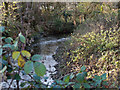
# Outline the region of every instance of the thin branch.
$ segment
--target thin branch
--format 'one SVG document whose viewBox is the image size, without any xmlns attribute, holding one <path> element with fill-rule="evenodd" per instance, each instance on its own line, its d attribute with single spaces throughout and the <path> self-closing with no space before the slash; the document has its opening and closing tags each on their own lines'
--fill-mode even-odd
<svg viewBox="0 0 120 90">
<path fill-rule="evenodd" d="M 9 89 L 10 89 L 10 85 L 11 86 L 14 79 L 14 76 L 13 76 L 11 81 L 9 85 Z M 15 75 L 17 73 L 15 72 L 12 74 Z"/>
<path fill-rule="evenodd" d="M 17 90 L 19 90 L 19 80 L 16 80 L 17 86 Z"/>
<path fill-rule="evenodd" d="M 17 90 L 19 90 L 19 80 L 16 80 L 17 86 Z M 20 73 L 20 68 L 18 68 L 18 76 Z"/>
</svg>

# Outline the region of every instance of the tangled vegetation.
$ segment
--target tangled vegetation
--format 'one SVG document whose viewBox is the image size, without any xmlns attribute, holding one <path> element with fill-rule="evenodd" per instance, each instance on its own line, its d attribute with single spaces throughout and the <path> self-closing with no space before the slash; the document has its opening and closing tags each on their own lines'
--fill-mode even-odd
<svg viewBox="0 0 120 90">
<path fill-rule="evenodd" d="M 2 59 L 0 59 L 0 61 L 2 65 L 2 70 L 0 72 L 4 74 L 4 78 L 3 78 L 7 83 L 9 86 L 10 87 L 6 87 L 10 89 L 12 84 L 15 79 L 17 83 L 17 89 L 19 89 L 20 88 L 19 83 L 21 84 L 21 88 L 22 87 L 27 83 L 30 83 L 33 87 L 32 82 L 36 82 L 36 81 L 35 78 L 39 76 L 39 77 L 44 75 L 46 72 L 46 68 L 42 63 L 38 62 L 38 61 L 42 59 L 40 55 L 36 54 L 31 57 L 31 55 L 29 51 L 25 50 L 24 51 L 25 45 L 23 44 L 26 44 L 26 40 L 24 36 L 20 33 L 19 33 L 18 37 L 15 38 L 17 39 L 14 39 L 10 37 L 2 37 L 3 42 L 4 41 L 0 47 L 1 47 L 0 50 L 0 55 L 2 55 Z M 20 73 L 24 73 L 24 75 L 28 75 L 34 80 L 30 81 L 27 81 L 24 79 L 22 77 Z M 1 33 L 5 31 L 5 28 L 3 27 L 1 27 L 0 30 Z M 40 82 L 39 80 L 37 83 L 41 85 L 39 86 L 43 85 L 45 85 Z M 9 84 L 7 80 L 11 79 L 12 79 L 10 83 Z M 21 80 L 26 81 L 22 83 L 20 83 Z M 33 72 L 33 68 L 35 73 L 30 73 Z M 12 60 L 11 58 L 12 56 Z M 17 66 L 16 64 L 17 62 Z"/>
<path fill-rule="evenodd" d="M 20 86 L 23 87 L 27 84 L 29 84 L 31 85 L 26 88 L 47 88 L 47 85 L 45 85 L 40 81 L 41 77 L 41 76 L 45 75 L 46 71 L 46 69 L 44 65 L 37 61 L 41 60 L 41 56 L 37 54 L 31 57 L 31 55 L 28 51 L 24 50 L 24 46 L 23 46 L 25 43 L 25 37 L 20 33 L 18 37 L 14 40 L 10 37 L 6 38 L 7 37 L 2 37 L 2 38 L 5 42 L 3 44 L 0 49 L 1 53 L 0 51 L 1 56 L 3 53 L 3 59 L 0 60 L 0 61 L 2 65 L 2 70 L 0 72 L 4 74 L 4 78 L 8 84 L 10 88 L 14 80 L 16 80 L 17 84 L 17 89 L 19 89 L 19 82 L 20 84 Z M 85 78 L 87 77 L 86 67 L 84 65 L 76 76 L 72 73 L 71 75 L 66 75 L 63 80 L 64 81 L 59 80 L 55 80 L 50 86 L 50 88 L 65 88 L 69 87 L 78 88 L 104 88 L 108 87 L 108 84 L 106 80 L 106 73 L 100 76 L 95 75 L 93 78 L 89 79 Z M 20 72 L 24 73 L 24 75 L 28 75 L 30 76 L 32 80 L 31 81 L 27 81 L 20 76 Z M 4 27 L 1 27 L 0 30 L 2 32 L 4 32 Z M 7 81 L 8 79 L 12 79 L 10 83 L 10 84 Z M 20 83 L 21 80 L 26 81 L 21 83 Z M 17 66 L 15 63 L 16 59 L 17 61 Z M 74 82 L 70 82 L 73 78 Z M 33 73 L 33 69 L 34 67 L 34 72 L 36 73 Z M 47 78 L 45 77 L 44 77 L 45 79 Z M 11 58 L 12 56 L 12 60 Z"/>
<path fill-rule="evenodd" d="M 50 89 L 57 88 L 75 88 L 73 89 L 80 88 L 119 88 L 120 68 L 120 32 L 119 23 L 120 5 L 119 3 L 95 2 L 89 2 L 85 3 L 83 2 L 65 3 L 56 2 L 58 3 L 42 2 L 39 3 L 35 2 L 21 2 L 23 3 L 17 2 L 1 2 L 0 5 L 1 12 L 0 19 L 1 17 L 0 26 L 0 33 L 2 36 L 0 39 L 0 64 L 1 62 L 0 70 L 0 74 L 2 74 L 2 81 L 7 83 L 10 89 L 15 80 L 17 89 L 22 88 L 52 88 Z M 56 36 L 63 34 L 67 35 L 71 33 L 71 39 L 64 44 L 64 49 L 60 49 L 58 54 L 53 55 L 59 57 L 54 59 L 59 62 L 58 67 L 60 71 L 57 71 L 61 74 L 60 77 L 53 81 L 52 85 L 44 84 L 41 79 L 47 80 L 49 78 L 44 76 L 47 70 L 44 64 L 39 62 L 43 58 L 38 54 L 33 55 L 32 50 L 26 50 L 32 43 L 33 37 L 35 40 L 35 36 L 40 35 L 43 37 L 46 37 L 51 34 Z M 28 80 L 22 78 L 22 74 L 28 76 L 32 79 Z"/>
<path fill-rule="evenodd" d="M 111 85 L 112 84 L 114 83 L 116 85 L 113 87 L 118 87 L 118 82 L 120 63 L 119 59 L 120 55 L 120 45 L 119 47 L 120 39 L 120 29 L 112 29 L 110 30 L 101 30 L 101 31 L 97 33 L 93 32 L 88 33 L 84 35 L 79 35 L 78 33 L 75 37 L 75 35 L 72 36 L 72 40 L 70 41 L 70 45 L 69 52 L 66 52 L 64 55 L 64 59 L 67 60 L 67 67 L 64 69 L 68 68 L 72 69 L 72 72 L 79 71 L 81 65 L 85 65 L 87 67 L 88 71 L 89 77 L 92 77 L 93 74 L 102 75 L 100 74 L 106 73 L 107 75 L 107 79 Z M 73 68 L 76 67 L 75 69 Z M 69 58 L 71 59 L 68 59 Z"/>
<path fill-rule="evenodd" d="M 79 88 L 108 88 L 108 84 L 106 80 L 106 73 L 102 74 L 104 75 L 98 76 L 96 75 L 91 78 L 87 79 L 86 77 L 87 77 L 86 67 L 84 66 L 82 66 L 79 72 L 76 76 L 72 73 L 69 75 L 67 75 L 63 78 L 63 82 L 62 80 L 56 80 L 54 81 L 56 82 L 52 83 L 51 88 L 68 88 L 73 87 L 74 89 Z M 73 82 L 71 81 L 74 80 Z"/>
</svg>

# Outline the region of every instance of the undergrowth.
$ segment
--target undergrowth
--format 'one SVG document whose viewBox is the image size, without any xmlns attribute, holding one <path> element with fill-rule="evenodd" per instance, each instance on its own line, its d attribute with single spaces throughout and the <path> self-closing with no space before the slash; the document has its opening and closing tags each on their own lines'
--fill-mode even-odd
<svg viewBox="0 0 120 90">
<path fill-rule="evenodd" d="M 67 61 L 69 57 L 71 59 L 66 63 L 67 67 L 65 68 L 71 67 L 72 69 L 72 72 L 77 71 L 79 71 L 81 65 L 85 65 L 86 66 L 89 73 L 88 72 L 89 77 L 93 77 L 91 76 L 96 74 L 99 75 L 100 75 L 104 73 L 107 73 L 107 79 L 112 86 L 110 87 L 117 87 L 120 67 L 120 60 L 119 62 L 120 56 L 120 44 L 119 46 L 120 40 L 120 29 L 112 29 L 108 30 L 100 30 L 102 31 L 95 33 L 97 32 L 91 32 L 87 33 L 84 35 L 79 35 L 79 32 L 77 35 L 73 35 L 72 38 L 72 40 L 70 42 L 70 46 L 68 50 L 64 55 L 64 57 Z M 77 68 L 72 68 L 74 67 L 76 67 Z"/>
</svg>

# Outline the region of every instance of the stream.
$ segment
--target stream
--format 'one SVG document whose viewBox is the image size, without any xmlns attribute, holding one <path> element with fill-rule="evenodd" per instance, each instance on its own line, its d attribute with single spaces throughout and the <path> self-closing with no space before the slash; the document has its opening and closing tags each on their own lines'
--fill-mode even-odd
<svg viewBox="0 0 120 90">
<path fill-rule="evenodd" d="M 46 37 L 44 38 L 40 38 L 42 39 L 38 40 L 38 43 L 34 44 L 33 47 L 34 51 L 39 52 L 40 52 L 40 54 L 42 57 L 43 58 L 40 62 L 44 63 L 44 65 L 45 65 L 47 70 L 46 75 L 43 76 L 48 77 L 48 78 L 45 82 L 44 80 L 42 81 L 45 85 L 46 84 L 50 85 L 53 81 L 52 77 L 51 76 L 52 74 L 56 74 L 57 70 L 56 72 L 55 65 L 59 64 L 53 59 L 52 54 L 53 56 L 56 52 L 56 49 L 63 43 L 65 43 L 63 42 L 67 40 L 70 38 L 62 38 L 50 37 Z M 37 49 L 36 47 L 37 45 Z M 38 51 L 39 50 L 41 51 Z"/>
<path fill-rule="evenodd" d="M 57 70 L 56 72 L 55 64 L 56 65 L 59 63 L 55 61 L 52 56 L 56 53 L 56 49 L 63 43 L 70 38 L 59 37 L 61 38 L 51 36 L 49 37 L 43 37 L 41 38 L 40 36 L 40 39 L 35 39 L 35 41 L 33 45 L 32 43 L 31 50 L 32 48 L 35 53 L 36 54 L 40 54 L 42 56 L 42 60 L 39 61 L 41 62 L 46 66 L 46 70 L 47 70 L 45 75 L 44 76 L 44 77 L 48 77 L 48 78 L 47 80 L 43 79 L 41 79 L 41 83 L 42 82 L 47 85 L 52 85 L 50 84 L 54 81 L 52 77 L 53 74 L 56 74 Z M 21 78 L 27 81 L 27 80 L 30 81 L 31 79 L 31 77 L 27 75 L 24 75 L 21 71 L 20 74 Z M 8 83 L 4 82 L 1 83 L 3 88 L 8 88 L 11 81 L 11 79 L 7 80 Z M 16 80 L 14 80 L 11 86 L 11 88 L 15 88 L 17 87 L 16 82 Z M 20 80 L 19 86 L 21 82 L 25 82 L 22 80 Z M 25 87 L 29 86 L 29 84 L 28 84 L 23 87 Z M 21 86 L 20 88 L 22 88 Z M 17 63 L 16 64 L 17 66 Z"/>
</svg>

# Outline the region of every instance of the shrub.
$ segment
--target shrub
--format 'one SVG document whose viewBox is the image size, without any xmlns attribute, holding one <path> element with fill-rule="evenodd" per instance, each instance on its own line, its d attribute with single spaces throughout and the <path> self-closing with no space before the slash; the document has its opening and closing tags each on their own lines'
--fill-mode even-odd
<svg viewBox="0 0 120 90">
<path fill-rule="evenodd" d="M 103 73 L 107 73 L 107 78 L 110 82 L 111 84 L 111 81 L 115 83 L 116 86 L 114 87 L 117 87 L 117 81 L 119 69 L 119 63 L 120 65 L 119 57 L 120 49 L 119 51 L 119 46 L 120 38 L 119 40 L 120 34 L 119 35 L 120 29 L 112 29 L 110 30 L 101 30 L 101 31 L 97 33 L 93 32 L 88 33 L 84 35 L 79 35 L 78 33 L 75 37 L 73 34 L 72 39 L 70 45 L 72 46 L 68 49 L 70 49 L 66 57 L 72 58 L 71 59 L 71 61 L 69 61 L 69 65 L 77 63 L 77 65 L 87 65 L 88 68 L 91 68 L 91 70 L 87 69 L 90 71 L 89 74 L 90 75 L 95 73 L 99 74 L 99 75 Z M 80 66 L 75 66 L 78 67 Z"/>
<path fill-rule="evenodd" d="M 72 33 L 75 28 L 74 24 L 71 22 L 65 22 L 59 18 L 55 18 L 55 19 L 48 21 L 42 26 L 43 31 L 48 34 L 67 34 Z"/>
<path fill-rule="evenodd" d="M 100 76 L 98 76 L 96 75 L 91 78 L 87 79 L 87 75 L 86 68 L 85 66 L 82 66 L 80 72 L 77 74 L 76 75 L 72 73 L 73 74 L 67 75 L 64 77 L 63 76 L 63 80 L 54 80 L 56 81 L 52 83 L 51 88 L 66 88 L 69 87 L 67 88 L 73 87 L 74 89 L 79 88 L 107 88 L 108 86 L 108 84 L 106 80 L 106 73 L 105 73 Z M 72 79 L 74 79 L 73 83 L 72 80 Z"/>
<path fill-rule="evenodd" d="M 0 59 L 0 63 L 2 64 L 2 70 L 0 72 L 4 74 L 4 78 L 6 75 L 6 83 L 7 81 L 7 80 L 11 79 L 11 81 L 9 85 L 9 89 L 10 88 L 14 80 L 16 80 L 17 84 L 17 88 L 19 88 L 19 83 L 21 80 L 26 81 L 21 83 L 21 87 L 22 87 L 26 84 L 30 84 L 30 87 L 36 87 L 36 85 L 39 85 L 39 87 L 45 87 L 45 86 L 40 80 L 40 76 L 43 76 L 46 72 L 46 67 L 41 63 L 37 61 L 41 60 L 41 56 L 37 54 L 32 56 L 31 55 L 29 51 L 23 49 L 26 47 L 24 47 L 26 43 L 26 39 L 25 38 L 22 34 L 23 33 L 19 33 L 18 37 L 15 38 L 17 39 L 14 39 L 10 37 L 3 37 L 1 38 L 3 42 L 1 46 L 0 44 L 0 54 L 4 58 Z M 22 78 L 20 73 L 23 72 L 25 76 L 26 75 L 29 75 L 31 78 L 31 80 L 27 80 Z M 5 31 L 3 27 L 1 25 L 0 30 L 1 33 Z M 36 73 L 31 73 L 34 72 Z"/>
</svg>

